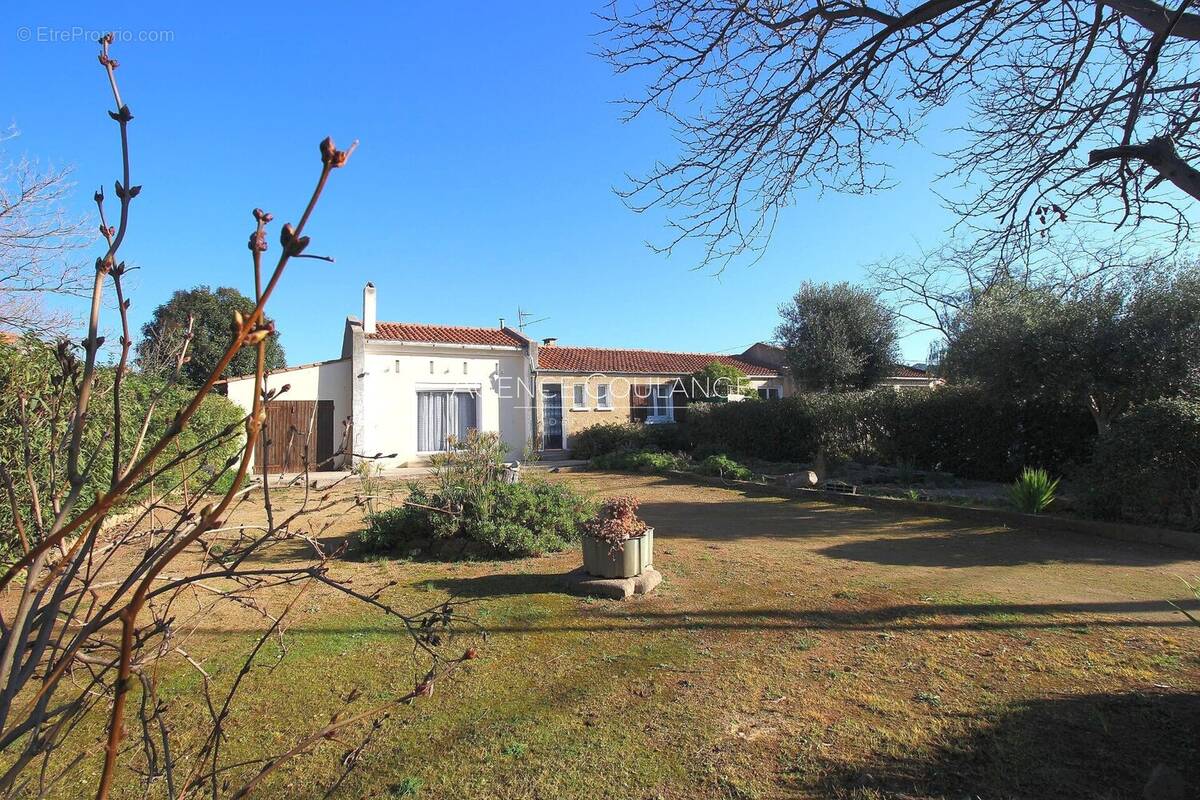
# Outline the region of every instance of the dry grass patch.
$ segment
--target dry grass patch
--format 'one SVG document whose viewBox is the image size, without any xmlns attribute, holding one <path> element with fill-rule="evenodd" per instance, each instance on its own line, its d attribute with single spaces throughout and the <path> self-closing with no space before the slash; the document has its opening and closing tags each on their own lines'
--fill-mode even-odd
<svg viewBox="0 0 1200 800">
<path fill-rule="evenodd" d="M 634 493 L 657 532 L 657 564 L 667 579 L 657 595 L 621 604 L 562 595 L 556 579 L 579 562 L 576 553 L 505 562 L 340 561 L 343 576 L 373 584 L 395 579 L 387 602 L 421 608 L 452 596 L 472 599 L 473 614 L 491 633 L 481 658 L 430 697 L 387 720 L 337 797 L 492 798 L 760 798 L 1123 797 L 1136 795 L 1155 762 L 1171 763 L 1200 788 L 1192 746 L 1200 737 L 1200 634 L 1164 601 L 1182 598 L 1176 574 L 1200 574 L 1200 566 L 1174 553 L 1064 535 L 1014 533 L 827 505 L 758 498 L 656 478 L 592 473 L 554 475 L 595 496 Z M 280 649 L 266 653 L 238 707 L 240 737 L 227 746 L 248 758 L 327 715 L 353 689 L 369 702 L 411 682 L 410 644 L 399 631 L 329 593 L 313 592 Z M 229 680 L 251 642 L 250 623 L 230 609 L 196 634 L 191 648 L 219 682 Z M 344 749 L 333 741 L 313 758 L 278 772 L 266 796 L 304 798 L 316 779 L 336 776 Z M 196 674 L 183 668 L 165 677 L 175 704 L 195 704 Z M 330 543 L 357 530 L 360 518 L 326 519 Z M 92 778 L 93 757 L 80 768 L 80 787 Z M 288 491 L 277 491 L 277 510 L 294 501 Z"/>
</svg>

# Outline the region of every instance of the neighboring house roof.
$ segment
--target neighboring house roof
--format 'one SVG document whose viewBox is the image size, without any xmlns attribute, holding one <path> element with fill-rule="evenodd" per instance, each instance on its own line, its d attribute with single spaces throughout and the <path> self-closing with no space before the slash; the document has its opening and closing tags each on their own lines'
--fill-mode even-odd
<svg viewBox="0 0 1200 800">
<path fill-rule="evenodd" d="M 340 357 L 342 358 L 329 359 L 301 364 L 292 365 L 272 370 L 267 370 L 268 374 L 276 375 L 284 373 L 330 365 L 336 363 L 349 360 L 349 357 Z M 244 375 L 232 376 L 216 381 L 214 385 L 228 384 L 229 382 L 250 379 L 256 377 L 255 373 L 249 373 Z"/>
<path fill-rule="evenodd" d="M 491 328 L 395 322 L 378 322 L 375 333 L 365 335 L 368 340 L 385 341 L 395 341 L 468 345 L 520 347 L 526 344 L 524 340 L 507 328 Z"/>
<path fill-rule="evenodd" d="M 646 374 L 684 375 L 700 370 L 714 362 L 737 368 L 749 376 L 767 377 L 778 375 L 775 369 L 751 363 L 740 358 L 726 355 L 622 349 L 556 346 L 539 347 L 538 356 L 538 370 L 583 373 Z"/>
<path fill-rule="evenodd" d="M 753 364 L 776 368 L 786 367 L 786 354 L 782 347 L 762 342 L 758 342 L 749 348 L 738 357 Z"/>
<path fill-rule="evenodd" d="M 777 367 L 785 367 L 786 359 L 786 354 L 782 347 L 761 342 L 754 345 L 741 354 L 740 358 L 750 362 Z M 887 379 L 930 379 L 931 377 L 927 371 L 918 367 L 901 364 L 896 364 L 887 375 Z"/>
<path fill-rule="evenodd" d="M 905 365 L 895 365 L 890 373 L 889 377 L 907 378 L 919 378 L 924 379 L 929 377 L 926 370 L 911 366 Z"/>
</svg>

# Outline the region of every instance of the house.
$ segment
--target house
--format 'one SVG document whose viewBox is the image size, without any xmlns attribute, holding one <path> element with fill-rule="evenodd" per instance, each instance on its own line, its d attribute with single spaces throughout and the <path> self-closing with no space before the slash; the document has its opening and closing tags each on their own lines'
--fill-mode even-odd
<svg viewBox="0 0 1200 800">
<path fill-rule="evenodd" d="M 625 419 L 650 424 L 675 421 L 686 403 L 685 377 L 715 362 L 741 369 L 753 388 L 774 397 L 785 391 L 777 368 L 734 356 L 621 349 L 559 346 L 554 338 L 537 341 L 502 323 L 493 328 L 378 321 L 376 288 L 368 283 L 364 290 L 362 319 L 346 318 L 341 358 L 274 371 L 266 379 L 266 390 L 280 393 L 269 403 L 265 437 L 269 444 L 255 468 L 275 473 L 348 467 L 365 459 L 376 459 L 385 466 L 417 465 L 472 429 L 498 432 L 515 459 L 528 448 L 551 455 L 569 452 L 571 437 L 591 424 Z M 253 375 L 228 379 L 224 384 L 227 397 L 249 411 L 253 401 Z"/>
<path fill-rule="evenodd" d="M 790 396 L 802 391 L 786 363 L 786 354 L 782 347 L 760 342 L 753 345 L 739 356 L 741 360 L 773 368 L 778 372 L 784 396 Z M 899 389 L 914 388 L 930 388 L 944 384 L 943 380 L 932 375 L 923 368 L 898 364 L 879 382 L 879 386 L 888 386 Z"/>
<path fill-rule="evenodd" d="M 275 371 L 266 377 L 266 390 L 278 392 L 268 407 L 263 455 L 256 458 L 256 469 L 274 472 L 346 468 L 368 458 L 389 466 L 418 465 L 473 429 L 498 432 L 514 459 L 531 449 L 551 457 L 569 452 L 572 437 L 591 425 L 615 421 L 655 424 L 680 420 L 695 388 L 688 385 L 689 376 L 714 363 L 736 368 L 747 376 L 747 388 L 764 398 L 781 398 L 799 392 L 780 347 L 759 342 L 738 356 L 612 348 L 560 346 L 554 337 L 535 341 L 511 326 L 477 327 L 378 321 L 376 288 L 369 282 L 364 289 L 362 319 L 346 318 L 341 357 Z M 932 386 L 939 382 L 921 369 L 899 366 L 881 384 L 899 388 Z M 225 380 L 227 397 L 248 411 L 252 407 L 253 375 Z"/>
<path fill-rule="evenodd" d="M 568 447 L 572 436 L 591 425 L 613 421 L 632 421 L 650 424 L 676 421 L 689 400 L 689 375 L 716 363 L 736 368 L 746 374 L 750 388 L 779 397 L 783 390 L 777 369 L 726 355 L 583 347 L 562 347 L 552 338 L 535 347 L 534 372 L 538 400 L 536 420 L 543 450 Z"/>
</svg>

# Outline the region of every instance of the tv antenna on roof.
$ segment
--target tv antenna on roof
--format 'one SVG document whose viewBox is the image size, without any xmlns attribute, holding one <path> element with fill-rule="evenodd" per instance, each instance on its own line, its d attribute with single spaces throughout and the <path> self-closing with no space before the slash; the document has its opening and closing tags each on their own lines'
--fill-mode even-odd
<svg viewBox="0 0 1200 800">
<path fill-rule="evenodd" d="M 529 319 L 535 316 L 534 312 L 525 311 L 520 307 L 518 307 L 518 329 L 523 332 L 527 326 L 533 325 L 550 319 L 549 316 L 543 317 L 536 319 Z"/>
</svg>

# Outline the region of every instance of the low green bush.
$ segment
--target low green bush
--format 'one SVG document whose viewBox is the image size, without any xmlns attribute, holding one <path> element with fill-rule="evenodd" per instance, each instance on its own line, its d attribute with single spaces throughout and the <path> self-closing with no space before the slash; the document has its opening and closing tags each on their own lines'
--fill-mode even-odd
<svg viewBox="0 0 1200 800">
<path fill-rule="evenodd" d="M 693 465 L 685 455 L 643 450 L 603 454 L 595 457 L 590 461 L 590 465 L 597 469 L 634 471 L 660 474 L 674 470 L 688 470 Z"/>
<path fill-rule="evenodd" d="M 641 425 L 645 449 L 658 450 L 665 452 L 683 452 L 688 451 L 693 447 L 688 434 L 686 425 L 675 423 L 658 423 Z"/>
<path fill-rule="evenodd" d="M 690 449 L 684 426 L 676 424 L 639 424 L 624 422 L 612 422 L 590 426 L 571 436 L 571 453 L 573 458 L 589 460 L 597 456 L 628 451 L 651 450 L 674 452 Z"/>
<path fill-rule="evenodd" d="M 1092 462 L 1082 474 L 1086 507 L 1097 516 L 1143 524 L 1157 524 L 1200 531 L 1200 402 L 1182 399 L 1162 399 L 1141 405 L 1121 416 L 1097 442 Z"/>
<path fill-rule="evenodd" d="M 536 481 L 513 484 L 494 484 L 485 495 L 485 503 L 467 512 L 465 530 L 467 537 L 480 544 L 486 552 L 507 556 L 532 556 L 563 550 L 579 540 L 583 526 L 594 515 L 594 506 L 585 498 L 565 485 Z"/>
<path fill-rule="evenodd" d="M 473 557 L 527 557 L 563 550 L 578 540 L 584 524 L 593 516 L 594 508 L 586 498 L 564 485 L 535 480 L 516 484 L 491 482 L 476 496 L 458 507 L 441 495 L 430 493 L 420 485 L 410 485 L 409 505 L 367 514 L 365 529 L 358 534 L 358 545 L 367 552 L 446 558 Z"/>
<path fill-rule="evenodd" d="M 571 436 L 571 454 L 573 458 L 589 460 L 597 456 L 624 451 L 641 449 L 646 446 L 645 431 L 648 426 L 629 423 L 614 422 L 591 426 Z"/>
<path fill-rule="evenodd" d="M 715 454 L 707 457 L 696 466 L 694 471 L 698 474 L 702 475 L 728 478 L 736 480 L 749 480 L 753 478 L 754 474 L 750 469 L 724 454 Z"/>
</svg>

